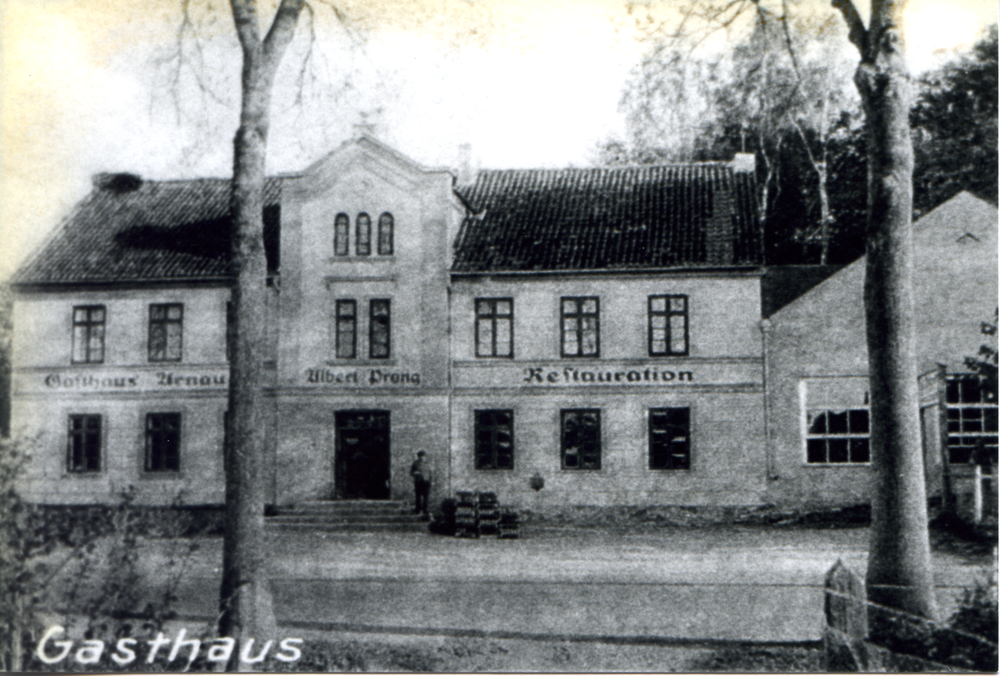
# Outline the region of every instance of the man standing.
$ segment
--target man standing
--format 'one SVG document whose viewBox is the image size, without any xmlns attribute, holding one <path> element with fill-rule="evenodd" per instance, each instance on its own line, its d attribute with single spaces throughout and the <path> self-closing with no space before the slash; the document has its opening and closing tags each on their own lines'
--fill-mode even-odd
<svg viewBox="0 0 1000 676">
<path fill-rule="evenodd" d="M 418 450 L 416 458 L 411 466 L 411 475 L 414 481 L 415 501 L 414 513 L 421 513 L 426 516 L 428 515 L 428 502 L 432 476 L 432 471 L 424 450 Z"/>
</svg>

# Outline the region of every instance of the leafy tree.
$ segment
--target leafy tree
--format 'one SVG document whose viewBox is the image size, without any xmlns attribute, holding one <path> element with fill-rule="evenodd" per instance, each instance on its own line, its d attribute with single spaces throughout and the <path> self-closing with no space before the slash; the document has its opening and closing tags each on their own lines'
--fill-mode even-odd
<svg viewBox="0 0 1000 676">
<path fill-rule="evenodd" d="M 263 393 L 266 338 L 267 267 L 263 233 L 265 166 L 272 88 L 280 61 L 292 39 L 305 0 L 281 0 L 268 32 L 261 36 L 255 0 L 231 0 L 231 9 L 242 52 L 240 123 L 234 139 L 234 157 L 231 201 L 232 229 L 231 262 L 234 280 L 232 288 L 233 348 L 230 363 L 229 424 L 231 442 L 225 452 L 226 496 L 226 521 L 220 601 L 220 634 L 236 638 L 241 646 L 248 639 L 275 635 L 277 629 L 269 580 L 267 575 L 264 536 L 265 485 L 264 480 L 266 418 Z"/>
<path fill-rule="evenodd" d="M 911 120 L 914 130 L 916 165 L 914 174 L 915 206 L 918 215 L 934 208 L 962 190 L 967 190 L 996 204 L 997 200 L 998 166 L 997 132 L 998 118 L 998 48 L 997 27 L 995 23 L 971 50 L 923 78 L 921 90 L 913 109 Z"/>
<path fill-rule="evenodd" d="M 917 616 L 934 618 L 936 609 L 930 559 L 916 372 L 915 317 L 912 276 L 913 152 L 909 119 L 912 96 L 910 79 L 905 62 L 901 26 L 905 0 L 871 0 L 867 26 L 851 0 L 831 0 L 847 28 L 849 42 L 857 48 L 860 59 L 853 77 L 864 110 L 867 172 L 865 315 L 870 387 L 872 469 L 875 478 L 872 493 L 872 529 L 866 585 L 869 599 L 877 605 L 898 608 Z M 688 24 L 709 32 L 733 26 L 743 11 L 760 12 L 760 2 L 740 1 L 689 0 L 678 25 L 676 13 L 660 23 L 652 17 L 653 7 L 639 20 L 653 27 L 647 30 L 652 45 L 656 38 L 691 34 Z M 782 2 L 783 20 L 790 18 L 788 2 Z"/>
</svg>

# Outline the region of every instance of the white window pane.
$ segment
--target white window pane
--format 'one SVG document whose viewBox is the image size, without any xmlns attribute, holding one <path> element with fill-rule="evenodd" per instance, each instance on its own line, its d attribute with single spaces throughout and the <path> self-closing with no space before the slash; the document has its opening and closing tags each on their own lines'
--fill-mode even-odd
<svg viewBox="0 0 1000 676">
<path fill-rule="evenodd" d="M 511 331 L 510 320 L 499 319 L 496 324 L 496 342 L 497 356 L 509 356 L 511 353 Z"/>
<path fill-rule="evenodd" d="M 589 314 L 593 314 L 597 312 L 597 303 L 596 299 L 584 299 L 582 306 L 582 312 Z"/>
<path fill-rule="evenodd" d="M 650 307 L 653 312 L 664 312 L 666 309 L 666 300 L 663 296 L 658 296 L 650 299 Z"/>
</svg>

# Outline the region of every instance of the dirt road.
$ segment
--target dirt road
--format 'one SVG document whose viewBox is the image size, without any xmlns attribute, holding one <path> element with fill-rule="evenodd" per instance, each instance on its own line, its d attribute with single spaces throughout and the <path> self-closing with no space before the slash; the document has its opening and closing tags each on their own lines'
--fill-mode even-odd
<svg viewBox="0 0 1000 676">
<path fill-rule="evenodd" d="M 863 575 L 866 561 L 868 529 L 819 530 L 717 527 L 702 529 L 663 529 L 639 533 L 620 533 L 603 530 L 525 530 L 522 540 L 465 540 L 420 533 L 292 533 L 271 535 L 272 574 L 280 623 L 308 630 L 518 638 L 586 639 L 630 643 L 727 641 L 800 642 L 821 638 L 824 575 L 838 558 Z M 185 569 L 178 611 L 188 618 L 209 618 L 217 603 L 221 540 L 206 540 Z M 962 586 L 968 585 L 985 562 L 948 554 L 934 554 L 935 577 L 941 606 L 949 613 Z M 150 556 L 142 558 L 152 580 L 171 546 L 167 541 L 149 541 Z"/>
</svg>

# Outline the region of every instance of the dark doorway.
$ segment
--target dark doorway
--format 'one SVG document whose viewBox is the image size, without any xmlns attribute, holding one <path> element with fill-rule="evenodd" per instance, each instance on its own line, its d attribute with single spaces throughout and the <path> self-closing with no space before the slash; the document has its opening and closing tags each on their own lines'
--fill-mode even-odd
<svg viewBox="0 0 1000 676">
<path fill-rule="evenodd" d="M 388 499 L 390 495 L 390 449 L 389 440 L 390 424 L 389 411 L 340 411 L 336 413 L 337 440 L 335 463 L 336 497 L 343 499 Z"/>
</svg>

